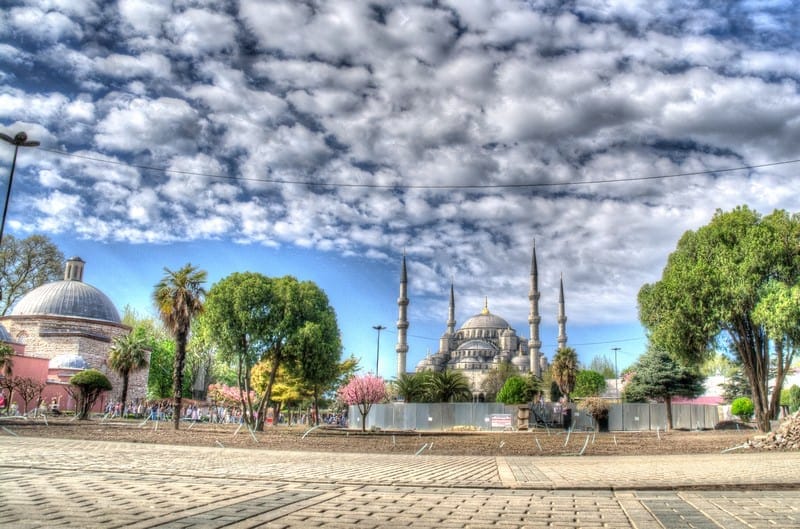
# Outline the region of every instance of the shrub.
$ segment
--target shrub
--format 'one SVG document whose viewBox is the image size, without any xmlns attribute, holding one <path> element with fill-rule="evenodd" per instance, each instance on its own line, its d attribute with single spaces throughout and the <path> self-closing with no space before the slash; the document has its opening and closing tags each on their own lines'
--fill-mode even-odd
<svg viewBox="0 0 800 529">
<path fill-rule="evenodd" d="M 609 406 L 606 400 L 600 397 L 588 397 L 579 404 L 579 408 L 587 412 L 595 421 L 599 426 L 599 422 L 604 419 L 607 418 L 609 410 Z"/>
<path fill-rule="evenodd" d="M 751 399 L 747 397 L 741 397 L 734 400 L 731 405 L 731 413 L 739 418 L 743 421 L 747 421 L 752 417 L 754 410 L 754 405 Z"/>
<path fill-rule="evenodd" d="M 497 393 L 496 401 L 505 404 L 519 404 L 527 401 L 527 385 L 524 378 L 515 375 L 508 378 L 498 394 Z"/>
<path fill-rule="evenodd" d="M 112 385 L 106 376 L 100 371 L 93 369 L 90 369 L 79 372 L 70 379 L 70 384 L 78 388 L 78 407 L 77 416 L 79 420 L 83 420 L 87 418 L 94 403 L 103 391 L 107 391 L 112 389 Z"/>
</svg>

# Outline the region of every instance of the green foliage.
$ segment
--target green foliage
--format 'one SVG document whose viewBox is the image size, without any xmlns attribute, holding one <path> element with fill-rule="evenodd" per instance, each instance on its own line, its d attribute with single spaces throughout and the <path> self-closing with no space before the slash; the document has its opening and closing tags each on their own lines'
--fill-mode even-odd
<svg viewBox="0 0 800 529">
<path fill-rule="evenodd" d="M 730 403 L 737 398 L 747 396 L 752 393 L 750 383 L 746 377 L 741 363 L 734 362 L 732 371 L 730 371 L 724 382 L 719 385 L 722 391 L 721 395 L 725 402 Z"/>
<path fill-rule="evenodd" d="M 508 379 L 517 372 L 516 368 L 509 362 L 503 362 L 490 370 L 483 379 L 481 383 L 481 388 L 487 401 L 493 401 L 497 400 L 497 396 L 500 391 Z"/>
<path fill-rule="evenodd" d="M 124 406 L 127 401 L 128 386 L 130 373 L 147 367 L 148 363 L 149 347 L 148 348 L 147 337 L 143 329 L 138 329 L 131 332 L 126 335 L 116 337 L 109 352 L 107 363 L 109 368 L 118 374 L 122 379 L 122 387 L 120 395 L 120 401 Z"/>
<path fill-rule="evenodd" d="M 64 256 L 55 244 L 47 237 L 40 235 L 33 235 L 21 240 L 16 238 L 12 235 L 5 233 L 0 248 L 0 316 L 5 316 L 10 308 L 24 295 L 31 290 L 43 284 L 62 279 L 64 268 Z"/>
<path fill-rule="evenodd" d="M 174 271 L 164 267 L 165 274 L 155 286 L 153 294 L 153 300 L 164 327 L 171 334 L 175 341 L 175 350 L 173 370 L 173 403 L 176 411 L 173 415 L 173 426 L 175 430 L 179 430 L 181 405 L 184 388 L 184 367 L 189 334 L 194 318 L 202 312 L 205 293 L 203 285 L 206 281 L 207 273 L 189 264 L 185 264 L 182 268 Z"/>
<path fill-rule="evenodd" d="M 748 421 L 753 414 L 754 410 L 754 405 L 752 400 L 747 397 L 741 397 L 734 400 L 731 405 L 731 414 L 738 417 L 743 421 Z"/>
<path fill-rule="evenodd" d="M 612 360 L 605 356 L 595 356 L 590 363 L 589 370 L 600 373 L 604 379 L 611 379 L 616 377 L 615 363 Z"/>
<path fill-rule="evenodd" d="M 667 352 L 651 347 L 646 354 L 642 355 L 638 361 L 632 368 L 632 375 L 625 389 L 624 399 L 629 402 L 635 402 L 644 399 L 654 399 L 666 403 L 668 427 L 672 428 L 672 418 L 671 401 L 673 396 L 679 396 L 692 398 L 700 395 L 704 391 L 703 378 L 698 372 L 683 365 L 672 358 Z"/>
<path fill-rule="evenodd" d="M 264 391 L 259 393 L 255 401 L 247 399 L 244 403 L 245 420 L 256 429 L 262 430 L 266 407 L 271 398 L 272 388 L 281 367 L 300 378 L 320 394 L 341 377 L 339 361 L 341 346 L 335 314 L 322 290 L 311 281 L 300 282 L 291 276 L 270 278 L 258 273 L 233 273 L 214 285 L 209 292 L 205 312 L 200 322 L 215 349 L 220 360 L 236 366 L 237 386 L 249 395 L 251 387 L 251 371 L 258 362 L 266 362 L 270 367 Z"/>
<path fill-rule="evenodd" d="M 660 281 L 641 287 L 638 298 L 640 320 L 647 329 L 651 343 L 689 364 L 698 366 L 705 361 L 723 338 L 727 341 L 744 367 L 747 379 L 752 383 L 751 390 L 758 427 L 764 431 L 769 430 L 769 420 L 776 414 L 780 388 L 794 354 L 799 321 L 794 290 L 800 281 L 800 216 L 777 210 L 764 217 L 744 205 L 729 212 L 717 211 L 710 223 L 696 231 L 686 232 L 669 258 Z M 770 398 L 768 374 L 771 354 L 776 366 L 775 385 Z"/>
<path fill-rule="evenodd" d="M 13 348 L 8 344 L 0 342 L 0 374 L 7 378 L 11 376 L 13 372 L 13 358 L 15 353 Z"/>
<path fill-rule="evenodd" d="M 577 352 L 572 347 L 558 348 L 551 367 L 551 372 L 552 378 L 556 383 L 560 392 L 569 400 L 571 394 L 575 386 L 576 378 L 579 367 Z"/>
<path fill-rule="evenodd" d="M 560 390 L 557 383 L 553 379 L 550 383 L 549 392 L 550 402 L 557 402 L 561 399 L 563 395 Z"/>
<path fill-rule="evenodd" d="M 506 404 L 519 404 L 527 402 L 530 400 L 529 386 L 526 380 L 522 376 L 514 375 L 507 379 L 504 385 L 497 395 L 497 401 Z"/>
<path fill-rule="evenodd" d="M 780 405 L 788 407 L 790 412 L 793 413 L 800 409 L 800 387 L 795 384 L 789 388 L 781 391 Z"/>
<path fill-rule="evenodd" d="M 606 379 L 601 373 L 591 370 L 582 370 L 577 373 L 573 395 L 577 398 L 582 398 L 596 396 L 602 394 L 606 388 Z"/>
<path fill-rule="evenodd" d="M 470 401 L 472 397 L 469 382 L 464 374 L 459 371 L 449 370 L 445 370 L 440 372 L 433 372 L 427 385 L 430 402 L 457 402 Z"/>
<path fill-rule="evenodd" d="M 427 371 L 416 373 L 403 373 L 391 383 L 393 391 L 398 398 L 408 403 L 415 403 L 428 402 L 428 389 L 433 372 Z"/>
<path fill-rule="evenodd" d="M 93 369 L 88 369 L 75 374 L 70 380 L 70 384 L 78 389 L 77 417 L 80 421 L 88 418 L 90 410 L 101 394 L 105 391 L 110 391 L 112 387 L 111 383 L 107 377 L 100 371 Z"/>
</svg>

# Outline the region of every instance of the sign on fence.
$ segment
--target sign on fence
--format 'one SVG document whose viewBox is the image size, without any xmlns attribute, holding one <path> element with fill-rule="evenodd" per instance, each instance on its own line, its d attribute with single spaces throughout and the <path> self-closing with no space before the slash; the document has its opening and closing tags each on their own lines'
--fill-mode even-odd
<svg viewBox="0 0 800 529">
<path fill-rule="evenodd" d="M 491 414 L 490 417 L 490 425 L 491 429 L 498 428 L 502 428 L 504 429 L 512 427 L 512 414 Z"/>
</svg>

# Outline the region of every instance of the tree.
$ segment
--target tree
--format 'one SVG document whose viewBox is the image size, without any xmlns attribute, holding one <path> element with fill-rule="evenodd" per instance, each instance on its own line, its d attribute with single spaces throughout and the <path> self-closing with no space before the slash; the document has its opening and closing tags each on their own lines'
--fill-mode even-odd
<svg viewBox="0 0 800 529">
<path fill-rule="evenodd" d="M 14 376 L 11 381 L 10 384 L 23 401 L 24 405 L 23 410 L 23 414 L 27 414 L 29 403 L 32 401 L 40 399 L 43 391 L 45 387 L 45 383 L 29 377 L 18 377 Z"/>
<path fill-rule="evenodd" d="M 362 431 L 366 431 L 366 418 L 373 404 L 383 401 L 386 397 L 386 385 L 381 377 L 370 374 L 353 376 L 348 383 L 339 390 L 339 396 L 344 403 L 349 406 L 357 405 L 361 417 Z"/>
<path fill-rule="evenodd" d="M 786 315 L 795 311 L 789 305 L 785 311 L 781 302 L 800 281 L 800 217 L 778 209 L 764 217 L 744 205 L 729 212 L 717 211 L 710 223 L 696 231 L 686 231 L 669 257 L 659 282 L 642 286 L 638 296 L 640 320 L 647 330 L 651 343 L 692 365 L 699 365 L 711 354 L 722 339 L 727 339 L 727 345 L 741 363 L 750 384 L 757 425 L 763 431 L 769 431 L 770 419 L 777 415 L 780 390 L 793 356 L 784 346 L 790 344 L 800 323 L 796 319 L 784 325 Z M 770 398 L 769 371 L 772 350 L 776 361 L 775 384 Z M 759 304 L 776 310 L 775 319 L 759 316 Z"/>
<path fill-rule="evenodd" d="M 236 366 L 238 384 L 243 394 L 243 414 L 247 424 L 257 430 L 263 430 L 265 412 L 279 368 L 284 367 L 289 371 L 313 382 L 320 388 L 325 380 L 334 380 L 339 372 L 329 366 L 336 367 L 340 346 L 334 311 L 328 303 L 327 297 L 317 285 L 309 281 L 301 282 L 293 277 L 269 278 L 261 274 L 248 272 L 232 274 L 214 285 L 209 292 L 205 312 L 200 324 L 213 332 L 208 333 L 220 359 Z M 256 400 L 248 399 L 252 369 L 258 362 L 267 362 L 271 369 L 263 393 L 259 392 Z"/>
<path fill-rule="evenodd" d="M 104 391 L 110 391 L 112 386 L 109 380 L 104 374 L 97 370 L 93 369 L 87 369 L 76 374 L 70 380 L 70 384 L 77 388 L 77 418 L 80 420 L 88 419 L 90 411 L 96 401 Z"/>
<path fill-rule="evenodd" d="M 558 348 L 551 367 L 551 372 L 553 380 L 557 385 L 560 392 L 565 396 L 567 400 L 570 400 L 570 395 L 575 387 L 576 377 L 579 367 L 577 352 L 572 347 Z"/>
<path fill-rule="evenodd" d="M 573 395 L 578 398 L 597 396 L 603 393 L 606 388 L 606 379 L 601 373 L 591 370 L 580 370 L 576 376 L 575 386 L 573 391 Z"/>
<path fill-rule="evenodd" d="M 520 404 L 530 401 L 529 387 L 527 381 L 522 376 L 514 375 L 507 379 L 505 383 L 497 395 L 497 401 L 506 404 Z"/>
<path fill-rule="evenodd" d="M 416 403 L 425 402 L 428 396 L 428 387 L 432 372 L 428 371 L 424 371 L 417 373 L 402 373 L 391 383 L 394 391 L 398 397 L 407 403 Z"/>
<path fill-rule="evenodd" d="M 19 240 L 8 234 L 4 234 L 0 251 L 0 316 L 5 316 L 10 308 L 26 293 L 39 286 L 60 279 L 63 273 L 64 257 L 61 251 L 47 237 L 40 235 L 33 235 L 25 239 Z"/>
<path fill-rule="evenodd" d="M 179 429 L 183 388 L 183 375 L 187 344 L 190 330 L 193 319 L 202 312 L 205 293 L 203 286 L 206 280 L 207 275 L 205 271 L 199 270 L 190 264 L 186 264 L 176 272 L 164 267 L 165 276 L 155 286 L 153 298 L 160 317 L 165 327 L 175 340 L 175 354 L 173 370 L 173 423 L 175 431 Z"/>
<path fill-rule="evenodd" d="M 433 372 L 427 384 L 427 391 L 429 396 L 430 402 L 456 402 L 469 401 L 472 397 L 469 382 L 463 373 L 459 371 L 447 370 L 437 372 Z"/>
<path fill-rule="evenodd" d="M 492 401 L 496 400 L 498 394 L 508 379 L 517 372 L 516 368 L 509 362 L 502 362 L 488 372 L 481 382 L 481 390 L 483 391 L 487 401 Z"/>
<path fill-rule="evenodd" d="M 599 431 L 601 423 L 608 418 L 609 406 L 605 399 L 597 396 L 589 396 L 580 403 L 580 409 L 584 410 L 595 420 L 595 429 Z"/>
<path fill-rule="evenodd" d="M 123 407 L 123 414 L 126 405 L 130 373 L 144 368 L 148 366 L 149 347 L 143 332 L 132 331 L 126 335 L 116 337 L 109 352 L 108 361 L 108 367 L 119 375 L 122 380 L 122 387 L 120 397 L 120 401 Z"/>
<path fill-rule="evenodd" d="M 750 398 L 746 397 L 741 397 L 734 400 L 731 405 L 731 414 L 740 418 L 741 422 L 746 422 L 752 417 L 754 410 L 754 404 Z"/>
<path fill-rule="evenodd" d="M 594 356 L 589 366 L 589 370 L 600 373 L 605 379 L 609 379 L 616 378 L 616 371 L 615 364 L 607 356 Z"/>
<path fill-rule="evenodd" d="M 701 394 L 704 390 L 702 382 L 704 378 L 695 370 L 689 369 L 676 361 L 665 351 L 651 347 L 648 352 L 641 356 L 632 369 L 633 374 L 624 393 L 638 396 L 665 402 L 666 406 L 668 428 L 673 429 L 672 406 L 672 397 L 677 396 L 692 398 Z"/>
<path fill-rule="evenodd" d="M 11 398 L 13 394 L 13 384 L 7 384 L 11 382 L 13 371 L 13 358 L 15 353 L 12 347 L 5 343 L 0 343 L 0 375 L 2 375 L 2 379 L 0 382 L 0 390 L 4 389 L 8 389 L 9 393 L 8 397 L 5 401 L 5 405 L 4 409 L 7 410 L 11 403 Z"/>
</svg>

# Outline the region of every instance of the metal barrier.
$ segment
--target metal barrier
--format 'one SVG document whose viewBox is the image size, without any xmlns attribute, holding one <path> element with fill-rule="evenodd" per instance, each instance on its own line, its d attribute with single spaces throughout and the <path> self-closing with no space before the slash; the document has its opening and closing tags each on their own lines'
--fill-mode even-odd
<svg viewBox="0 0 800 529">
<path fill-rule="evenodd" d="M 505 405 L 501 403 L 396 403 L 373 405 L 366 419 L 366 429 L 373 429 L 407 431 L 411 430 L 422 431 L 430 430 L 437 431 L 457 429 L 490 431 L 509 428 L 505 416 L 511 415 L 511 429 L 517 429 L 518 405 Z M 666 404 L 662 403 L 627 403 L 610 405 L 608 423 L 610 431 L 625 431 L 666 430 L 667 424 Z M 546 402 L 527 407 L 529 429 L 540 427 L 570 427 L 577 430 L 593 430 L 596 422 L 584 411 L 571 404 L 570 425 L 564 425 L 565 411 L 559 404 Z M 713 429 L 719 421 L 718 407 L 713 405 L 672 404 L 673 429 Z M 361 429 L 361 416 L 357 406 L 350 406 L 348 412 L 348 428 Z"/>
</svg>

